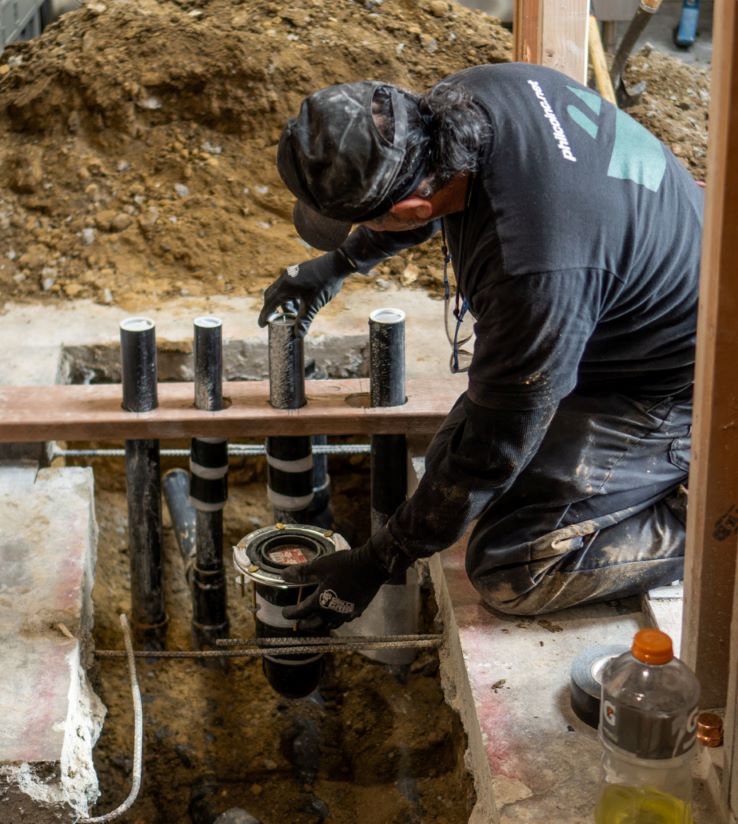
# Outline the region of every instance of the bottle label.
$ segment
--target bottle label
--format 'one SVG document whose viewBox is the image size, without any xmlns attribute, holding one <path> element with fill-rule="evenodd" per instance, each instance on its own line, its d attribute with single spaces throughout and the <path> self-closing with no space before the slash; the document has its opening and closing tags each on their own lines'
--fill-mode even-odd
<svg viewBox="0 0 738 824">
<path fill-rule="evenodd" d="M 668 759 L 678 757 L 688 752 L 694 744 L 696 731 L 698 709 L 696 705 L 682 710 L 666 712 L 653 711 L 645 712 L 637 708 L 619 703 L 615 697 L 603 690 L 600 721 L 600 731 L 605 740 L 615 746 L 640 758 L 649 759 Z"/>
</svg>

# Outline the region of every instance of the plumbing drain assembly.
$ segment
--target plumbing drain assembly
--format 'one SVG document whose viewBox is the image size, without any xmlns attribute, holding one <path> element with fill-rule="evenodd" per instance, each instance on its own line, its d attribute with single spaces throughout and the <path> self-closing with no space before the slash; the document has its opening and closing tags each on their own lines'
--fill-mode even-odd
<svg viewBox="0 0 738 824">
<path fill-rule="evenodd" d="M 297 604 L 312 594 L 316 587 L 289 583 L 282 579 L 282 571 L 291 565 L 302 564 L 336 551 L 348 549 L 346 541 L 336 533 L 308 525 L 280 523 L 248 533 L 234 548 L 234 564 L 240 576 L 243 591 L 247 580 L 251 582 L 256 638 L 308 638 L 316 634 L 298 632 L 294 622 L 282 617 L 282 608 Z M 262 662 L 264 673 L 271 686 L 282 695 L 291 698 L 304 697 L 317 688 L 324 669 L 324 656 L 320 654 L 285 654 L 276 649 L 274 653 L 263 657 Z"/>
</svg>

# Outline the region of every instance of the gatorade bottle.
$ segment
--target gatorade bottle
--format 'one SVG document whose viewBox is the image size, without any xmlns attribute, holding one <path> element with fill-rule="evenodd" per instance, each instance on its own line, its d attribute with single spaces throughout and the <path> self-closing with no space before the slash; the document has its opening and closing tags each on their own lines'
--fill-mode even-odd
<svg viewBox="0 0 738 824">
<path fill-rule="evenodd" d="M 699 687 L 696 677 L 673 653 L 671 638 L 660 630 L 644 629 L 636 633 L 631 650 L 611 660 L 604 669 L 599 730 L 604 749 L 603 757 L 604 775 L 595 812 L 595 824 L 692 824 L 691 797 L 691 760 L 695 738 Z"/>
</svg>

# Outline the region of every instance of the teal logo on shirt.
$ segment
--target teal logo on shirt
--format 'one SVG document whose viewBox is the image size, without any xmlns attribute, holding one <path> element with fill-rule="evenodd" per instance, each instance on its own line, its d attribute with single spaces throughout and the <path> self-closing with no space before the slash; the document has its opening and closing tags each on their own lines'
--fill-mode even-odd
<svg viewBox="0 0 738 824">
<path fill-rule="evenodd" d="M 608 177 L 631 181 L 652 191 L 657 191 L 664 177 L 666 169 L 666 158 L 663 147 L 657 138 L 646 129 L 622 111 L 616 110 L 615 133 L 611 157 L 607 173 Z M 598 140 L 599 125 L 589 114 L 576 105 L 569 104 L 567 108 L 567 113 L 574 123 L 584 131 L 591 139 Z M 603 100 L 598 95 L 575 87 L 567 86 L 569 90 L 586 105 L 590 112 L 599 118 Z"/>
</svg>

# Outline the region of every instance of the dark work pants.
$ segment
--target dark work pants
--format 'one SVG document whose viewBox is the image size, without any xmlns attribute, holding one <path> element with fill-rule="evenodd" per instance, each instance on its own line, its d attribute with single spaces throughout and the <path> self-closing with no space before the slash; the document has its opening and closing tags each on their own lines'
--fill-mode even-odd
<svg viewBox="0 0 738 824">
<path fill-rule="evenodd" d="M 521 615 L 536 614 L 607 598 L 631 595 L 678 580 L 683 574 L 685 496 L 676 489 L 687 480 L 691 431 L 691 401 L 637 400 L 620 395 L 588 396 L 573 394 L 562 401 L 536 455 L 505 494 L 482 513 L 472 533 L 467 552 L 467 573 L 485 602 L 499 611 Z"/>
</svg>

